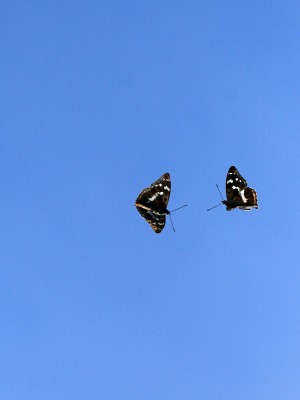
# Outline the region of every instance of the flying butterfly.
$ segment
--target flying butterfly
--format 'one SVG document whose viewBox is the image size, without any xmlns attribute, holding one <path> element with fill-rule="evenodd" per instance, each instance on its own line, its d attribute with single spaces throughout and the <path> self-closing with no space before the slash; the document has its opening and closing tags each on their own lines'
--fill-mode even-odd
<svg viewBox="0 0 300 400">
<path fill-rule="evenodd" d="M 169 173 L 164 173 L 160 178 L 150 185 L 150 187 L 143 189 L 135 201 L 135 205 L 137 209 L 143 218 L 145 218 L 151 227 L 156 233 L 160 233 L 164 228 L 166 220 L 166 215 L 169 215 L 172 225 L 174 232 L 175 232 L 171 217 L 171 212 L 167 208 L 170 196 L 171 190 L 171 181 Z M 179 207 L 180 208 L 187 206 L 186 205 Z M 177 209 L 172 211 L 176 211 Z"/>
<path fill-rule="evenodd" d="M 220 191 L 218 185 L 216 185 L 220 194 L 222 199 L 221 203 L 207 210 L 208 211 L 222 204 L 226 205 L 226 210 L 230 211 L 236 208 L 247 211 L 253 208 L 258 209 L 257 195 L 255 190 L 247 186 L 247 182 L 241 175 L 235 166 L 231 166 L 228 171 L 226 179 L 226 194 L 227 200 L 224 200 Z"/>
</svg>

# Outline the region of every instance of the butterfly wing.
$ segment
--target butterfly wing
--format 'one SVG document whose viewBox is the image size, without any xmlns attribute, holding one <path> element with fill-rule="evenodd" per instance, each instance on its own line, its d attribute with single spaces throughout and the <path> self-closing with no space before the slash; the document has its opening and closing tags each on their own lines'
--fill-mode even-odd
<svg viewBox="0 0 300 400">
<path fill-rule="evenodd" d="M 249 187 L 246 187 L 244 191 L 241 192 L 241 196 L 245 205 L 246 206 L 239 206 L 237 207 L 243 210 L 250 210 L 253 208 L 254 208 L 258 209 L 257 194 L 255 190 Z"/>
<path fill-rule="evenodd" d="M 169 173 L 164 173 L 160 178 L 150 185 L 150 187 L 143 189 L 136 200 L 136 204 L 145 205 L 143 206 L 149 207 L 155 211 L 163 210 L 161 211 L 166 210 L 170 196 L 171 188 L 171 182 Z"/>
<path fill-rule="evenodd" d="M 235 208 L 239 208 L 243 210 L 250 210 L 253 208 L 258 208 L 257 199 L 257 195 L 255 190 L 247 186 L 247 181 L 243 178 L 235 166 L 230 166 L 226 179 L 226 186 L 227 206 L 227 210 L 229 211 Z"/>
<path fill-rule="evenodd" d="M 143 189 L 139 195 L 136 200 L 135 205 L 140 213 L 147 221 L 155 232 L 157 233 L 161 232 L 164 227 L 165 223 L 165 215 L 169 214 L 167 207 L 170 196 L 171 188 L 171 182 L 169 173 L 164 173 L 160 178 L 150 185 L 150 187 Z"/>
<path fill-rule="evenodd" d="M 247 187 L 247 183 L 246 180 L 245 180 L 234 166 L 231 166 L 227 174 L 226 181 L 226 192 L 227 200 L 230 201 L 237 201 L 241 199 L 240 192 L 242 191 Z"/>
<path fill-rule="evenodd" d="M 137 209 L 142 217 L 145 218 L 151 227 L 156 233 L 160 233 L 163 229 L 165 225 L 166 219 L 165 215 L 160 215 L 155 213 L 150 210 L 147 210 L 136 205 Z"/>
</svg>

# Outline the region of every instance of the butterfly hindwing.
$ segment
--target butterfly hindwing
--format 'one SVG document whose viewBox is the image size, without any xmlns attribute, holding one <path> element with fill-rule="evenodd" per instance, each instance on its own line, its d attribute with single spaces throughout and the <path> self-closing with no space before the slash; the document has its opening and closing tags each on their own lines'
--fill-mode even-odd
<svg viewBox="0 0 300 400">
<path fill-rule="evenodd" d="M 135 205 L 143 218 L 148 222 L 153 230 L 157 233 L 161 232 L 165 225 L 165 215 L 168 215 L 170 213 L 167 209 L 168 202 L 170 197 L 171 187 L 171 182 L 169 173 L 164 173 L 160 178 L 150 185 L 150 187 L 143 189 L 139 195 L 136 200 Z"/>
<path fill-rule="evenodd" d="M 165 225 L 166 219 L 165 215 L 159 215 L 154 213 L 150 210 L 146 210 L 138 206 L 136 206 L 138 210 L 142 217 L 146 219 L 146 220 L 150 225 L 153 230 L 157 233 L 160 233 L 163 229 Z"/>
<path fill-rule="evenodd" d="M 226 204 L 228 212 L 229 211 L 235 208 L 239 208 L 243 210 L 249 210 L 253 208 L 258 208 L 257 195 L 255 190 L 247 186 L 247 182 L 240 174 L 236 167 L 232 166 L 229 169 L 226 179 L 226 193 L 227 199 Z"/>
</svg>

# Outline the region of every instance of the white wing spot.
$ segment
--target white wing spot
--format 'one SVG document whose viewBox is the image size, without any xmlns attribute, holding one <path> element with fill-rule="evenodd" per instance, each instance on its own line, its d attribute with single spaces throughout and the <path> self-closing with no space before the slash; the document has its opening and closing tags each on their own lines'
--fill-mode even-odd
<svg viewBox="0 0 300 400">
<path fill-rule="evenodd" d="M 247 203 L 247 200 L 244 194 L 244 190 L 239 192 L 241 193 L 240 194 L 244 203 Z"/>
<path fill-rule="evenodd" d="M 146 202 L 153 201 L 156 199 L 157 195 L 158 194 L 154 194 L 152 197 L 147 200 L 148 201 Z"/>
</svg>

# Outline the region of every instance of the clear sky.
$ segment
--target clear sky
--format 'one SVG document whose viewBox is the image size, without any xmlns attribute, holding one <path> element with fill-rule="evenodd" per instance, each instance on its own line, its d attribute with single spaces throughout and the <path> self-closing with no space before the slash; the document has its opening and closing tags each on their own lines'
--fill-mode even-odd
<svg viewBox="0 0 300 400">
<path fill-rule="evenodd" d="M 0 272 L 0 400 L 78 400 L 85 399 L 124 400 L 298 400 L 300 396 L 300 253 L 299 217 L 300 173 L 300 7 L 299 1 L 119 1 L 46 1 L 2 1 L 0 17 L 1 58 L 0 183 Z M 169 209 L 190 204 L 172 216 L 177 233 L 172 231 L 169 219 L 162 234 L 155 234 L 133 206 L 139 192 L 166 172 L 171 173 L 172 187 Z M 230 165 L 235 165 L 258 194 L 259 210 L 227 212 L 223 206 L 208 213 L 206 209 L 219 202 L 216 182 L 225 195 L 225 176 Z"/>
</svg>

